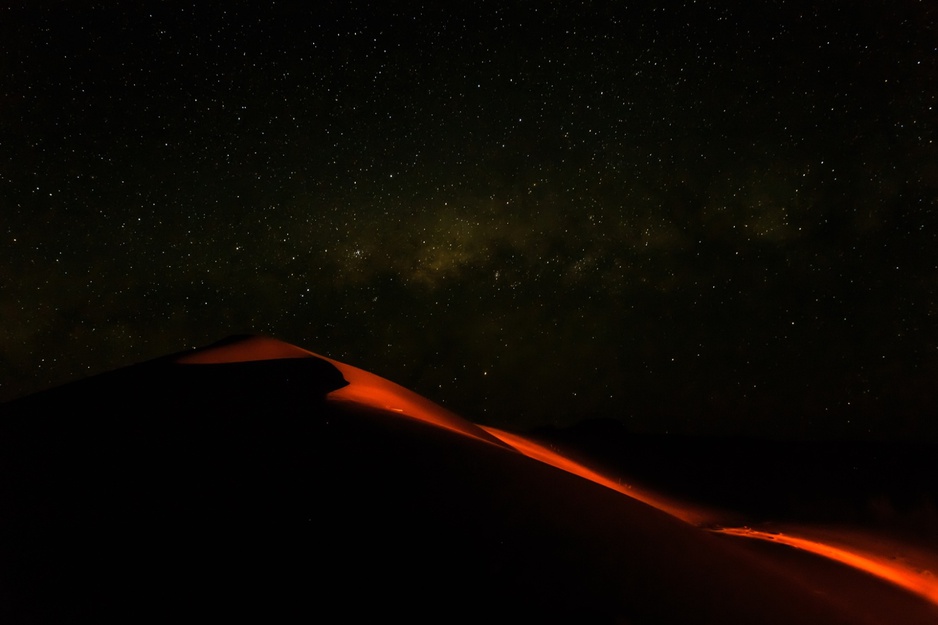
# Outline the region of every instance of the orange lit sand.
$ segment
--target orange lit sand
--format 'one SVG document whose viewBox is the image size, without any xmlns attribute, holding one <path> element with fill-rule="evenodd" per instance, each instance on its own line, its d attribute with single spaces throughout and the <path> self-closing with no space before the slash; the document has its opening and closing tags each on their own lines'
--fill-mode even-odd
<svg viewBox="0 0 938 625">
<path fill-rule="evenodd" d="M 778 532 L 766 532 L 745 527 L 741 528 L 722 528 L 711 531 L 732 536 L 768 541 L 788 546 L 824 557 L 866 572 L 896 585 L 920 596 L 938 606 L 938 581 L 930 571 L 914 568 L 900 561 L 868 550 L 873 545 L 863 545 L 855 539 L 849 544 L 844 540 L 833 539 L 840 545 Z M 811 533 L 811 528 L 802 528 L 801 533 Z"/>
<path fill-rule="evenodd" d="M 215 364 L 260 361 L 276 359 L 303 358 L 314 356 L 311 352 L 284 342 L 258 336 L 249 336 L 235 342 L 228 342 L 193 351 L 176 358 L 176 362 L 183 364 Z"/>
<path fill-rule="evenodd" d="M 329 398 L 334 401 L 354 402 L 379 409 L 391 411 L 406 417 L 413 418 L 495 444 L 502 443 L 479 427 L 415 393 L 386 379 L 358 368 L 273 339 L 251 336 L 237 342 L 195 351 L 175 359 L 179 364 L 217 364 L 293 358 L 321 358 L 338 368 L 349 385 L 330 393 Z"/>
<path fill-rule="evenodd" d="M 350 621 L 600 623 L 926 625 L 938 623 L 932 557 L 918 545 L 881 542 L 857 531 L 788 527 L 780 535 L 747 528 L 713 529 L 731 517 L 643 487 L 526 436 L 475 424 L 381 377 L 269 338 L 235 337 L 209 347 L 110 372 L 0 406 L 1 580 L 0 621 L 14 622 L 122 622 L 140 610 L 162 609 L 166 620 L 183 611 L 218 616 L 256 614 L 259 620 L 316 620 L 337 612 Z"/>
<path fill-rule="evenodd" d="M 866 572 L 923 597 L 938 607 L 938 581 L 930 570 L 912 567 L 894 559 L 872 551 L 870 541 L 846 534 L 838 536 L 840 546 L 805 537 L 759 531 L 749 528 L 719 528 L 710 531 L 727 535 L 770 541 L 819 555 Z M 631 497 L 667 513 L 690 524 L 699 525 L 713 522 L 714 512 L 710 510 L 705 511 L 672 500 L 659 494 L 637 490 L 591 469 L 525 437 L 491 427 L 484 427 L 487 431 L 533 459 L 546 463 Z M 801 528 L 801 533 L 811 535 L 811 528 Z"/>
<path fill-rule="evenodd" d="M 714 522 L 714 513 L 680 503 L 659 494 L 635 489 L 556 452 L 523 436 L 491 427 L 479 426 L 392 382 L 360 369 L 275 340 L 259 337 L 250 337 L 236 342 L 193 352 L 177 359 L 180 364 L 212 364 L 288 358 L 322 358 L 337 367 L 349 385 L 330 393 L 328 399 L 332 401 L 357 403 L 430 424 L 485 442 L 508 447 L 524 455 L 633 498 L 692 525 Z M 893 559 L 857 541 L 811 538 L 811 528 L 801 528 L 800 536 L 765 532 L 747 528 L 720 528 L 712 531 L 726 535 L 774 542 L 818 555 L 868 573 L 902 588 L 938 605 L 938 583 L 929 571 L 915 568 Z"/>
<path fill-rule="evenodd" d="M 581 464 L 523 436 L 494 428 L 483 426 L 485 430 L 508 444 L 525 455 L 531 458 L 584 478 L 633 498 L 684 521 L 696 525 L 704 522 L 710 516 L 702 512 L 694 510 L 689 506 L 672 501 L 663 496 L 634 488 L 615 479 L 603 475 Z"/>
</svg>

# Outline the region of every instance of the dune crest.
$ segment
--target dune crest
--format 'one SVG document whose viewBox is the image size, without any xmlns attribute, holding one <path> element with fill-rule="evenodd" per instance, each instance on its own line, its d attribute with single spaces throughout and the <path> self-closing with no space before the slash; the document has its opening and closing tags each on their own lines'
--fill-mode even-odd
<svg viewBox="0 0 938 625">
<path fill-rule="evenodd" d="M 581 461 L 531 437 L 470 422 L 410 390 L 364 370 L 267 337 L 238 336 L 204 348 L 123 368 L 0 406 L 0 505 L 1 592 L 0 619 L 6 622 L 83 622 L 90 615 L 98 622 L 122 622 L 141 607 L 163 609 L 167 619 L 195 603 L 207 615 L 243 616 L 246 608 L 271 620 L 270 609 L 280 609 L 285 620 L 310 619 L 343 609 L 360 622 L 400 617 L 412 623 L 450 621 L 469 610 L 470 622 L 647 623 L 936 623 L 934 578 L 915 565 L 889 562 L 890 550 L 836 531 L 824 536 L 809 528 L 779 534 L 705 525 L 721 515 L 650 488 L 633 489 L 611 472 L 591 468 L 589 448 Z M 348 595 L 367 588 L 368 600 L 348 602 Z M 414 588 L 431 601 L 414 603 Z"/>
<path fill-rule="evenodd" d="M 202 348 L 197 349 L 176 358 L 175 362 L 182 364 L 226 364 L 280 359 L 316 357 L 312 353 L 291 344 L 275 339 L 262 336 L 247 335 L 231 337 Z"/>
<path fill-rule="evenodd" d="M 320 359 L 335 367 L 348 384 L 327 394 L 326 401 L 371 408 L 406 419 L 413 419 L 479 441 L 497 446 L 602 486 L 663 512 L 692 526 L 703 527 L 718 523 L 722 512 L 679 501 L 662 494 L 634 488 L 614 477 L 597 471 L 527 437 L 493 427 L 478 425 L 391 381 L 359 368 L 272 338 L 260 336 L 236 336 L 177 357 L 172 361 L 184 365 L 214 365 L 288 359 Z M 723 535 L 772 542 L 816 555 L 874 576 L 924 599 L 934 605 L 938 605 L 938 586 L 930 574 L 896 562 L 861 541 L 842 541 L 839 546 L 814 534 L 810 528 L 801 528 L 800 536 L 763 532 L 746 527 L 714 527 L 711 531 Z"/>
<path fill-rule="evenodd" d="M 406 388 L 374 374 L 347 364 L 270 337 L 249 335 L 232 337 L 176 358 L 177 364 L 198 365 L 225 364 L 296 358 L 318 358 L 335 366 L 349 384 L 328 394 L 328 400 L 353 402 L 374 408 L 393 412 L 500 446 L 507 446 L 504 442 L 473 423 Z"/>
</svg>

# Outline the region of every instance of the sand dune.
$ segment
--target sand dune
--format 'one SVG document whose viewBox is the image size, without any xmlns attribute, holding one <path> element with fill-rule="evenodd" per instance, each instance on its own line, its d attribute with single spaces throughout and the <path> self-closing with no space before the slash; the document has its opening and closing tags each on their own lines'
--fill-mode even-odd
<svg viewBox="0 0 938 625">
<path fill-rule="evenodd" d="M 270 338 L 239 337 L 199 350 L 169 356 L 0 405 L 0 616 L 5 622 L 154 621 L 173 617 L 315 619 L 330 621 L 642 623 L 938 623 L 933 579 L 919 568 L 897 566 L 876 572 L 864 563 L 889 564 L 888 554 L 850 552 L 857 543 L 848 533 L 783 540 L 751 530 L 711 531 L 720 510 L 684 502 L 668 493 L 640 489 L 521 434 L 479 426 L 381 377 Z"/>
</svg>

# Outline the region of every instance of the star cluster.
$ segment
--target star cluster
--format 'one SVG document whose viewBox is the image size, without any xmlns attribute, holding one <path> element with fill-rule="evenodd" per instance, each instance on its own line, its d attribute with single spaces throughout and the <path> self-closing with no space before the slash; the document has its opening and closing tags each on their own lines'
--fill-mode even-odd
<svg viewBox="0 0 938 625">
<path fill-rule="evenodd" d="M 0 10 L 0 347 L 0 399 L 242 332 L 267 333 L 382 374 L 479 421 L 518 427 L 612 416 L 639 430 L 810 437 L 938 435 L 938 236 L 938 151 L 934 142 L 938 101 L 938 13 L 926 2 L 815 3 L 767 1 L 730 3 L 398 2 L 290 2 L 32 3 Z"/>
</svg>

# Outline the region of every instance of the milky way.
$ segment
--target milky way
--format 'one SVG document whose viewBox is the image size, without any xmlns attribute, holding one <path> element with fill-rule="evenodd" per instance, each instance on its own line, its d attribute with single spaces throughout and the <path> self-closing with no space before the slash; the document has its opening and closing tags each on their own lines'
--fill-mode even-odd
<svg viewBox="0 0 938 625">
<path fill-rule="evenodd" d="M 0 339 L 0 400 L 244 331 L 268 334 L 377 372 L 480 422 L 520 427 L 613 416 L 640 430 L 805 437 L 938 435 L 938 299 L 938 152 L 935 145 L 938 68 L 936 11 L 924 2 L 862 2 L 830 7 L 807 2 L 671 3 L 585 7 L 559 2 L 475 2 L 447 8 L 408 3 L 184 3 L 113 7 L 39 2 L 0 11 Z"/>
</svg>

